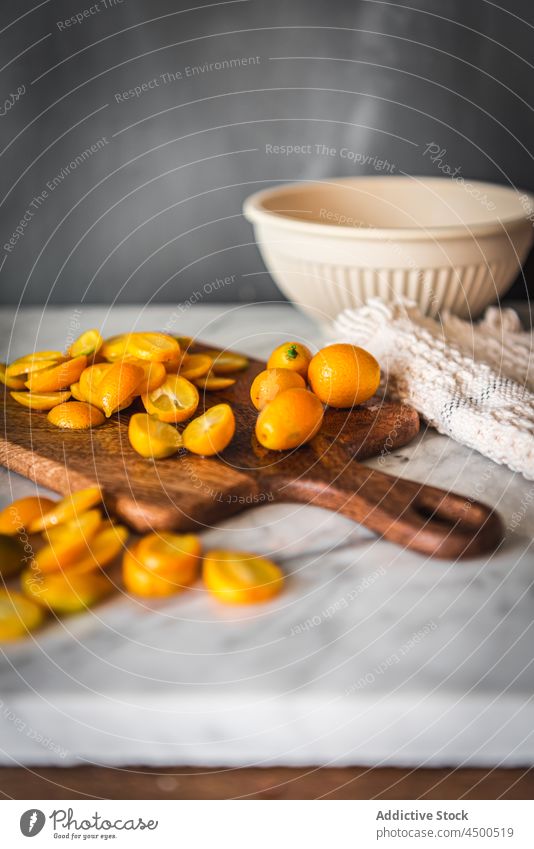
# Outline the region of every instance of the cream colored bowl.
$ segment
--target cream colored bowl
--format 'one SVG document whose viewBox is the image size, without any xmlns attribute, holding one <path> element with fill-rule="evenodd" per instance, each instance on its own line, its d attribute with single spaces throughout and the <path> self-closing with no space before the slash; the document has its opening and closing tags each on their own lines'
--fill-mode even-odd
<svg viewBox="0 0 534 849">
<path fill-rule="evenodd" d="M 505 293 L 515 278 L 533 241 L 533 197 L 495 184 L 454 179 L 389 176 L 375 176 L 286 184 L 256 193 L 245 201 L 244 214 L 254 225 L 257 243 L 268 269 L 284 294 L 319 322 L 327 322 L 345 308 L 359 306 L 374 296 L 389 299 L 403 295 L 417 302 L 424 313 L 433 316 L 444 308 L 461 317 L 474 317 Z"/>
</svg>

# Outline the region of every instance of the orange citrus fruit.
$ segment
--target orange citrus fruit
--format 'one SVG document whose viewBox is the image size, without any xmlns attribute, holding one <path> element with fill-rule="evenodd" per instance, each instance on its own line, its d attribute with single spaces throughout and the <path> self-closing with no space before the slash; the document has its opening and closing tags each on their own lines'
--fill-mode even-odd
<svg viewBox="0 0 534 849">
<path fill-rule="evenodd" d="M 158 533 L 150 533 L 141 538 L 136 545 L 136 557 L 145 568 L 155 571 L 181 573 L 188 577 L 191 573 L 197 574 L 200 565 L 201 547 L 200 538 L 193 534 L 177 534 L 169 532 L 162 532 Z"/>
<path fill-rule="evenodd" d="M 191 452 L 203 456 L 210 456 L 222 452 L 230 442 L 234 435 L 236 426 L 233 412 L 229 404 L 219 404 L 211 408 L 205 413 L 188 424 L 183 433 L 184 447 Z"/>
<path fill-rule="evenodd" d="M 179 375 L 169 374 L 163 384 L 153 391 L 142 395 L 142 401 L 148 413 L 157 417 L 160 421 L 174 423 L 185 421 L 193 415 L 198 407 L 199 397 L 197 388 L 187 379 Z"/>
<path fill-rule="evenodd" d="M 178 341 L 173 337 L 167 334 L 155 332 L 143 332 L 141 333 L 131 333 L 126 344 L 126 353 L 138 358 L 145 360 L 157 362 L 163 362 L 171 360 L 180 355 L 180 347 Z"/>
<path fill-rule="evenodd" d="M 206 553 L 203 568 L 203 579 L 208 590 L 220 600 L 230 604 L 246 604 L 263 602 L 277 595 L 283 587 L 284 577 L 280 568 L 270 560 L 250 553 L 222 550 L 213 550 Z"/>
<path fill-rule="evenodd" d="M 145 377 L 143 369 L 133 364 L 120 360 L 112 364 L 109 369 L 105 370 L 101 379 L 97 381 L 91 392 L 91 397 L 95 399 L 108 418 L 120 409 L 128 405 L 132 398 L 142 390 L 142 383 Z M 83 391 L 83 383 L 79 382 Z M 92 367 L 98 369 L 99 365 Z"/>
<path fill-rule="evenodd" d="M 28 542 L 26 551 L 22 540 L 12 535 L 0 534 L 0 578 L 5 579 L 17 573 L 27 561 L 32 559 L 32 548 Z"/>
<path fill-rule="evenodd" d="M 65 568 L 75 563 L 78 558 L 86 553 L 87 545 L 102 524 L 102 516 L 99 510 L 93 509 L 81 514 L 75 518 L 57 527 L 50 529 L 47 534 L 48 544 L 37 552 L 34 559 L 37 568 L 43 572 L 55 571 L 61 568 Z"/>
<path fill-rule="evenodd" d="M 95 536 L 90 539 L 85 548 L 84 553 L 77 558 L 76 563 L 68 570 L 75 569 L 77 574 L 105 567 L 116 559 L 125 547 L 129 534 L 128 529 L 121 525 L 116 525 L 103 521 Z"/>
<path fill-rule="evenodd" d="M 272 401 L 268 403 L 260 413 L 256 423 L 256 436 L 261 445 L 272 450 L 285 450 L 295 448 L 308 442 L 314 437 L 321 427 L 324 412 L 322 405 L 317 396 L 305 389 L 299 388 L 282 390 Z"/>
<path fill-rule="evenodd" d="M 54 503 L 52 508 L 48 511 L 36 517 L 29 525 L 28 529 L 30 533 L 36 533 L 69 521 L 98 504 L 102 501 L 102 493 L 100 487 L 96 486 L 92 486 L 72 493 L 59 501 Z"/>
<path fill-rule="evenodd" d="M 7 366 L 5 374 L 9 377 L 14 377 L 29 374 L 40 369 L 49 367 L 65 360 L 64 355 L 59 351 L 42 351 L 26 355 L 14 361 Z"/>
<path fill-rule="evenodd" d="M 91 357 L 99 351 L 103 344 L 103 340 L 99 330 L 95 328 L 84 332 L 74 341 L 68 350 L 69 357 L 76 357 L 82 355 L 87 357 Z"/>
<path fill-rule="evenodd" d="M 312 357 L 310 350 L 303 344 L 296 342 L 286 342 L 276 348 L 271 354 L 267 363 L 267 368 L 284 368 L 289 369 L 298 373 L 306 380 L 308 371 L 308 367 Z"/>
<path fill-rule="evenodd" d="M 56 503 L 49 499 L 44 497 L 34 496 L 28 496 L 16 500 L 10 505 L 4 508 L 0 513 L 0 534 L 13 535 L 21 533 L 35 520 L 54 507 Z"/>
<path fill-rule="evenodd" d="M 71 395 L 70 391 L 61 391 L 46 393 L 27 392 L 12 392 L 10 393 L 14 400 L 20 404 L 30 409 L 38 411 L 47 411 L 69 399 Z"/>
<path fill-rule="evenodd" d="M 235 384 L 236 380 L 232 378 L 215 376 L 209 375 L 209 376 L 194 380 L 195 385 L 199 388 L 205 391 L 220 391 L 229 387 Z"/>
<path fill-rule="evenodd" d="M 142 413 L 137 413 L 130 418 L 128 430 L 129 441 L 134 450 L 143 457 L 159 459 L 171 456 L 179 450 L 183 443 L 182 437 L 176 428 L 169 424 Z"/>
<path fill-rule="evenodd" d="M 211 369 L 213 361 L 208 355 L 202 354 L 185 354 L 182 358 L 179 368 L 179 372 L 181 376 L 191 380 L 200 378 L 206 375 Z"/>
<path fill-rule="evenodd" d="M 167 597 L 182 592 L 195 581 L 197 574 L 197 569 L 186 576 L 185 581 L 183 575 L 170 571 L 156 572 L 144 567 L 137 557 L 137 546 L 130 550 L 125 550 L 123 557 L 123 581 L 128 592 L 141 597 Z"/>
<path fill-rule="evenodd" d="M 212 370 L 215 375 L 225 375 L 246 369 L 249 364 L 248 358 L 235 352 L 227 350 L 223 351 L 215 350 L 207 351 L 207 353 L 213 361 Z"/>
<path fill-rule="evenodd" d="M 0 589 L 0 641 L 11 641 L 26 636 L 30 631 L 34 630 L 42 624 L 45 615 L 43 611 L 35 602 L 18 592 L 12 590 Z"/>
<path fill-rule="evenodd" d="M 41 393 L 52 392 L 64 389 L 73 383 L 77 382 L 82 372 L 86 367 L 88 359 L 84 356 L 80 356 L 48 367 L 29 374 L 26 385 L 30 391 Z"/>
<path fill-rule="evenodd" d="M 313 391 L 323 403 L 336 408 L 348 408 L 364 402 L 374 395 L 380 383 L 380 367 L 375 358 L 366 350 L 350 344 L 341 343 L 328 346 L 320 350 L 313 358 L 310 364 L 308 376 Z"/>
<path fill-rule="evenodd" d="M 1 382 L 10 389 L 15 390 L 25 390 L 25 384 L 24 380 L 20 377 L 12 376 L 11 377 L 7 375 L 7 368 L 5 363 L 0 363 L 0 382 Z"/>
<path fill-rule="evenodd" d="M 282 391 L 291 388 L 306 388 L 305 380 L 298 372 L 283 368 L 269 368 L 259 373 L 254 380 L 251 387 L 250 395 L 253 404 L 259 412 Z"/>
<path fill-rule="evenodd" d="M 87 429 L 101 425 L 105 422 L 105 418 L 102 412 L 97 407 L 93 406 L 86 402 L 74 401 L 59 404 L 50 410 L 47 417 L 49 422 L 58 427 L 66 429 Z"/>
<path fill-rule="evenodd" d="M 60 571 L 44 574 L 36 570 L 28 569 L 23 573 L 21 581 L 24 593 L 35 602 L 61 615 L 81 612 L 89 608 L 112 592 L 114 587 L 108 576 L 99 570 L 89 571 L 83 570 L 79 571 L 75 566 L 64 572 Z"/>
</svg>

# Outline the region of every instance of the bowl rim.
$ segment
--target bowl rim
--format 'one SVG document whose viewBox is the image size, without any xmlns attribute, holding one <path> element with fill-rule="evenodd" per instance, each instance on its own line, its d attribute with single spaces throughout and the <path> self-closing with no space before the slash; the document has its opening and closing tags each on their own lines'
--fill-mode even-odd
<svg viewBox="0 0 534 849">
<path fill-rule="evenodd" d="M 290 193 L 296 189 L 320 185 L 328 185 L 351 184 L 370 181 L 405 182 L 411 185 L 415 182 L 425 185 L 441 186 L 455 182 L 449 177 L 430 176 L 376 175 L 359 175 L 359 176 L 312 180 L 308 179 L 279 182 L 275 186 L 255 192 L 246 198 L 243 204 L 243 213 L 246 219 L 254 224 L 264 224 L 310 235 L 355 240 L 381 240 L 385 239 L 418 240 L 452 239 L 499 234 L 530 225 L 534 233 L 534 223 L 529 221 L 528 212 L 524 209 L 521 214 L 507 216 L 490 221 L 463 225 L 439 225 L 427 228 L 413 227 L 359 227 L 309 221 L 305 221 L 265 209 L 265 201 Z M 524 190 L 486 181 L 468 180 L 469 185 L 481 190 L 498 190 L 513 194 L 518 198 L 522 196 L 527 197 L 534 213 L 534 193 Z"/>
</svg>

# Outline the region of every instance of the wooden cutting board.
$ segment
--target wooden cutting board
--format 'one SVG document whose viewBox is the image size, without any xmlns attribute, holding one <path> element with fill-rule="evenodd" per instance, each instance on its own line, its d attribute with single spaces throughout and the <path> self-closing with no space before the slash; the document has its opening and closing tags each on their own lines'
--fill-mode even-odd
<svg viewBox="0 0 534 849">
<path fill-rule="evenodd" d="M 304 502 L 336 510 L 397 543 L 429 555 L 453 559 L 494 549 L 502 537 L 500 517 L 482 504 L 435 488 L 393 477 L 361 465 L 356 461 L 380 454 L 385 455 L 413 439 L 419 430 L 418 414 L 409 407 L 375 398 L 351 411 L 327 409 L 320 433 L 310 444 L 291 452 L 270 452 L 258 444 L 253 432 L 257 414 L 249 399 L 250 383 L 266 364 L 255 360 L 232 388 L 222 392 L 202 394 L 198 413 L 214 404 L 228 400 L 237 416 L 236 436 L 221 458 L 201 458 L 188 453 L 157 462 L 141 458 L 129 445 L 127 430 L 129 416 L 137 407 L 90 431 L 63 431 L 49 424 L 45 413 L 33 413 L 12 400 L 8 393 L 3 397 L 2 436 L 0 440 L 0 461 L 4 466 L 62 494 L 97 483 L 102 487 L 107 507 L 138 532 L 153 529 L 199 529 L 245 509 L 274 501 Z"/>
</svg>

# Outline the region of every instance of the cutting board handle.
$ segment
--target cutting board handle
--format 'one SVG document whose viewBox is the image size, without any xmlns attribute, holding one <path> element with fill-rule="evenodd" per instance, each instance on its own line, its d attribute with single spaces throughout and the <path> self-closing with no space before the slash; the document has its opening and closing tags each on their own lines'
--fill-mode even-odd
<svg viewBox="0 0 534 849">
<path fill-rule="evenodd" d="M 278 501 L 296 501 L 335 510 L 372 530 L 391 542 L 427 555 L 451 560 L 476 556 L 494 550 L 503 538 L 503 526 L 498 514 L 482 503 L 460 495 L 430 486 L 398 478 L 353 462 L 344 467 L 343 472 L 333 477 L 330 471 L 318 465 L 304 478 L 292 478 L 281 475 L 271 476 L 269 483 L 273 498 Z"/>
</svg>

